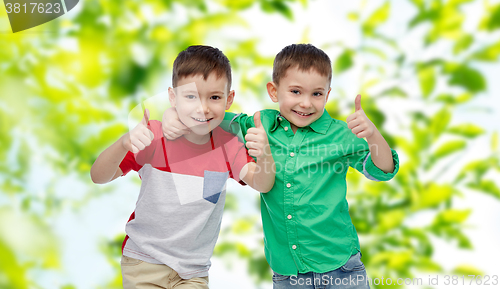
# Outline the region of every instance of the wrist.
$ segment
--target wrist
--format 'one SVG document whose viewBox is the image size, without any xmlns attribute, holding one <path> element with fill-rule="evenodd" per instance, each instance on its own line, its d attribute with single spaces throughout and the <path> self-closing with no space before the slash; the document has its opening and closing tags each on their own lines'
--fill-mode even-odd
<svg viewBox="0 0 500 289">
<path fill-rule="evenodd" d="M 128 143 L 130 142 L 130 137 L 129 133 L 125 133 L 127 134 L 122 135 L 118 141 L 117 143 L 119 143 L 119 149 L 120 149 L 127 152 L 129 151 L 128 147 L 129 147 Z"/>
<path fill-rule="evenodd" d="M 276 172 L 276 169 L 272 155 L 267 155 L 260 158 L 257 158 L 257 162 L 256 164 L 258 168 L 259 175 L 262 176 L 267 176 L 272 174 Z M 266 190 L 266 192 L 270 190 L 270 188 Z"/>
<path fill-rule="evenodd" d="M 369 144 L 372 143 L 376 143 L 381 136 L 381 134 L 376 127 L 375 129 L 374 127 L 374 131 L 371 136 L 367 137 L 366 138 L 366 139 Z"/>
<path fill-rule="evenodd" d="M 274 163 L 274 158 L 273 160 L 272 154 L 266 154 L 256 158 L 258 159 L 256 161 L 256 162 L 258 166 L 266 165 Z"/>
</svg>

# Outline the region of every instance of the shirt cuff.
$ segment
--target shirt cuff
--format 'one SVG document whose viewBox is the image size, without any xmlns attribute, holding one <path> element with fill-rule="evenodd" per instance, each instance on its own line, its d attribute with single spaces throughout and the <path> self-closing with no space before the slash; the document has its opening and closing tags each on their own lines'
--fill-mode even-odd
<svg viewBox="0 0 500 289">
<path fill-rule="evenodd" d="M 391 149 L 394 165 L 394 169 L 392 173 L 386 173 L 376 166 L 373 162 L 371 157 L 371 153 L 368 153 L 363 163 L 363 173 L 365 177 L 371 180 L 379 182 L 380 181 L 387 181 L 391 179 L 395 176 L 399 169 L 399 160 L 396 150 Z"/>
</svg>

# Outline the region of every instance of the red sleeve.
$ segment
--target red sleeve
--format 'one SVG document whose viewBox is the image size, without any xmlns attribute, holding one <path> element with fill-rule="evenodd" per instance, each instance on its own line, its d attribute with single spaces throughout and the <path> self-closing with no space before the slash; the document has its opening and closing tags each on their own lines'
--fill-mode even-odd
<svg viewBox="0 0 500 289">
<path fill-rule="evenodd" d="M 119 166 L 123 173 L 123 176 L 132 170 L 138 171 L 142 168 L 145 163 L 150 163 L 154 155 L 155 149 L 158 142 L 161 142 L 161 138 L 163 135 L 161 128 L 161 122 L 152 119 L 149 123 L 148 128 L 152 131 L 154 135 L 154 139 L 150 145 L 140 152 L 135 154 L 129 151 L 125 157 L 122 161 Z"/>
<path fill-rule="evenodd" d="M 128 151 L 125 157 L 122 161 L 119 166 L 123 173 L 122 175 L 124 176 L 129 172 L 132 170 L 137 171 L 138 171 L 143 167 L 137 163 L 136 160 L 135 156 L 132 152 Z"/>
<path fill-rule="evenodd" d="M 249 156 L 248 152 L 243 143 L 239 141 L 238 137 L 233 137 L 227 144 L 226 142 L 226 147 L 229 152 L 229 158 L 230 166 L 232 174 L 232 178 L 241 184 L 246 185 L 241 179 L 240 181 L 239 175 L 241 170 L 246 164 L 252 162 L 256 161 L 250 156 Z"/>
</svg>

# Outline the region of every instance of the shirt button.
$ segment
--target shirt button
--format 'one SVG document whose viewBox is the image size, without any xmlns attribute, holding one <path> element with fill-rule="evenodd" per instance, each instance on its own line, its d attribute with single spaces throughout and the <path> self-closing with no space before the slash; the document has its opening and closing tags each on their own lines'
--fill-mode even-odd
<svg viewBox="0 0 500 289">
<path fill-rule="evenodd" d="M 292 157 L 294 157 L 295 153 L 294 155 L 294 152 L 291 152 L 290 155 Z"/>
<path fill-rule="evenodd" d="M 289 128 L 288 127 L 284 127 L 284 130 L 287 131 L 288 131 Z"/>
<path fill-rule="evenodd" d="M 279 117 L 279 120 L 282 121 L 282 117 Z"/>
<path fill-rule="evenodd" d="M 295 250 L 297 247 L 296 245 L 293 245 L 292 248 L 293 249 Z"/>
<path fill-rule="evenodd" d="M 292 186 L 290 185 L 292 184 L 288 183 L 285 185 L 289 188 Z"/>
<path fill-rule="evenodd" d="M 287 216 L 288 219 L 292 219 L 292 216 L 290 215 Z"/>
</svg>

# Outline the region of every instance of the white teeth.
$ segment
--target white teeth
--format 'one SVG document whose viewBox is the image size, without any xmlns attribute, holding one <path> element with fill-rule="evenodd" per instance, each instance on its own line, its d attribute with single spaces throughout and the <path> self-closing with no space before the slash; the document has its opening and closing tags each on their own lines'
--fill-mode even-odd
<svg viewBox="0 0 500 289">
<path fill-rule="evenodd" d="M 310 115 L 313 113 L 303 113 L 296 111 L 295 111 L 297 114 L 305 116 Z"/>
<path fill-rule="evenodd" d="M 193 119 L 197 120 L 195 121 L 205 122 L 209 120 L 210 119 L 202 119 L 194 118 L 193 116 Z"/>
</svg>

